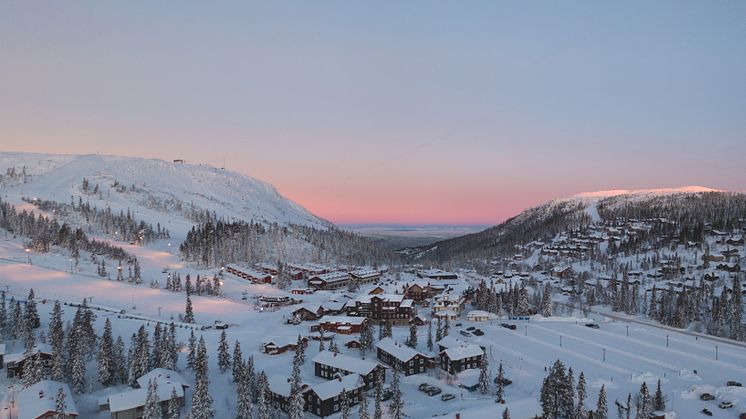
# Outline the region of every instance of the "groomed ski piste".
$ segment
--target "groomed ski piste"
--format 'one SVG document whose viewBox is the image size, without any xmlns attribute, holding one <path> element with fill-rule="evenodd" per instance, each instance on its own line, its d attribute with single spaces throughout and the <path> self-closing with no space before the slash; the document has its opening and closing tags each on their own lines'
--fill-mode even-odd
<svg viewBox="0 0 746 419">
<path fill-rule="evenodd" d="M 616 400 L 626 404 L 627 393 L 635 394 L 644 380 L 652 390 L 660 378 L 666 398 L 668 417 L 695 418 L 705 406 L 718 418 L 735 418 L 746 409 L 746 388 L 725 386 L 727 381 L 746 382 L 746 347 L 740 344 L 658 326 L 612 319 L 602 314 L 605 309 L 596 307 L 588 316 L 543 318 L 537 315 L 529 320 L 496 320 L 472 323 L 465 320 L 465 309 L 460 327 L 452 326 L 450 335 L 485 347 L 489 358 L 490 378 L 494 377 L 501 361 L 512 384 L 506 387 L 506 405 L 494 403 L 494 385 L 487 396 L 458 388 L 458 381 L 436 367 L 425 374 L 402 377 L 405 413 L 412 418 L 438 416 L 470 418 L 495 418 L 507 406 L 513 418 L 527 418 L 540 414 L 539 393 L 546 371 L 557 358 L 573 369 L 576 379 L 582 370 L 588 383 L 587 408 L 594 409 L 600 386 L 607 389 L 610 417 L 616 417 Z M 214 275 L 215 271 L 198 271 L 183 265 L 163 240 L 142 248 L 120 243 L 140 259 L 146 284 L 138 285 L 96 277 L 93 264 L 81 263 L 80 273 L 71 273 L 69 257 L 55 253 L 41 254 L 27 252 L 19 239 L 0 236 L 0 286 L 11 296 L 23 300 L 31 287 L 35 291 L 42 320 L 42 331 L 47 329 L 53 299 L 76 304 L 87 298 L 97 314 L 96 327 L 100 333 L 107 318 L 112 321 L 114 336 L 121 335 L 125 340 L 144 323 L 151 334 L 156 321 L 166 322 L 177 321 L 177 338 L 186 343 L 191 329 L 206 339 L 209 354 L 210 392 L 214 398 L 215 417 L 232 417 L 236 399 L 236 391 L 229 372 L 222 374 L 218 370 L 216 352 L 220 332 L 213 329 L 200 330 L 200 326 L 210 326 L 217 320 L 229 323 L 228 342 L 240 341 L 245 357 L 253 354 L 257 372 L 263 370 L 269 376 L 290 374 L 293 352 L 276 355 L 261 354 L 261 343 L 276 337 L 290 338 L 309 335 L 309 324 L 287 325 L 289 314 L 297 305 L 271 310 L 256 307 L 253 296 L 288 294 L 269 285 L 253 285 L 229 275 L 224 276 L 223 298 L 192 296 L 196 321 L 194 325 L 178 323 L 178 315 L 184 312 L 185 293 L 147 287 L 147 280 L 164 278 L 163 267 L 182 274 Z M 110 412 L 98 412 L 98 399 L 123 390 L 126 386 L 103 388 L 96 381 L 95 359 L 88 363 L 89 392 L 74 396 L 82 418 L 106 418 Z M 321 383 L 324 379 L 314 376 L 312 359 L 318 352 L 318 342 L 312 341 L 306 351 L 306 361 L 302 368 L 303 381 L 308 384 Z M 7 411 L 13 394 L 21 389 L 19 382 L 2 374 L 0 396 L 3 412 Z M 450 401 L 428 396 L 416 387 L 422 383 L 432 384 L 457 397 Z M 351 293 L 323 291 L 303 296 L 304 303 L 319 303 Z M 427 354 L 427 327 L 419 327 L 417 350 Z M 471 326 L 482 328 L 485 336 L 464 338 L 457 332 Z M 394 338 L 401 343 L 408 337 L 409 327 L 394 327 Z M 185 369 L 186 353 L 181 352 L 178 366 L 184 376 L 193 380 L 193 373 Z M 359 351 L 339 344 L 341 352 L 359 358 Z M 75 308 L 63 305 L 65 322 L 72 319 Z M 705 402 L 698 398 L 704 391 L 715 395 L 717 400 Z M 22 343 L 9 345 L 5 353 L 22 352 Z M 392 276 L 383 278 L 390 290 L 397 287 Z M 718 409 L 720 401 L 731 401 L 734 408 Z M 415 280 L 412 274 L 401 274 L 400 283 Z M 466 281 L 477 282 L 479 277 L 473 274 L 463 276 Z M 516 331 L 501 327 L 503 322 L 517 325 Z M 591 320 L 601 327 L 595 330 L 584 325 Z M 353 406 L 353 417 L 357 417 L 357 406 Z M 358 294 L 366 293 L 371 286 L 360 290 Z M 375 354 L 368 354 L 366 359 L 375 359 Z M 12 408 L 13 418 L 19 408 Z"/>
</svg>

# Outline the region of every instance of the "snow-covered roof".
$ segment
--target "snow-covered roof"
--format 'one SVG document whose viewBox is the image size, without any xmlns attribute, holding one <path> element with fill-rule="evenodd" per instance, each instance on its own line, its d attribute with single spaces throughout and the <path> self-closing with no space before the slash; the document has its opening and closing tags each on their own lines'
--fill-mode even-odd
<svg viewBox="0 0 746 419">
<path fill-rule="evenodd" d="M 364 386 L 362 378 L 357 374 L 352 374 L 339 378 L 335 379 L 313 386 L 311 390 L 315 392 L 318 397 L 322 400 L 327 400 L 342 393 L 342 390 L 350 391 Z"/>
<path fill-rule="evenodd" d="M 146 404 L 148 390 L 146 381 L 145 388 L 134 389 L 115 394 L 108 396 L 109 406 L 110 413 L 119 412 L 143 406 Z M 158 385 L 156 389 L 157 396 L 160 401 L 170 400 L 173 390 L 175 390 L 177 397 L 184 397 L 183 387 L 179 385 Z"/>
<path fill-rule="evenodd" d="M 370 269 L 359 269 L 361 270 L 357 270 L 350 272 L 350 274 L 356 277 L 361 278 L 367 278 L 376 277 L 381 275 L 379 271 Z"/>
<path fill-rule="evenodd" d="M 290 397 L 291 390 L 288 375 L 274 375 L 268 378 L 268 382 L 270 391 L 281 396 L 286 397 Z"/>
<path fill-rule="evenodd" d="M 372 298 L 376 298 L 380 299 L 384 301 L 393 302 L 401 302 L 404 300 L 404 296 L 400 294 L 366 294 L 358 297 L 356 301 L 363 303 L 370 303 Z"/>
<path fill-rule="evenodd" d="M 489 317 L 490 315 L 490 313 L 486 311 L 482 310 L 471 310 L 467 315 L 467 317 Z"/>
<path fill-rule="evenodd" d="M 424 277 L 436 278 L 439 277 L 444 277 L 446 276 L 451 277 L 456 275 L 455 273 L 449 272 L 439 269 L 425 269 L 417 271 L 417 275 Z"/>
<path fill-rule="evenodd" d="M 399 343 L 390 337 L 388 337 L 381 340 L 376 344 L 377 348 L 378 348 L 390 354 L 399 360 L 404 362 L 408 361 L 418 355 L 425 356 L 413 348 Z"/>
<path fill-rule="evenodd" d="M 328 283 L 333 282 L 337 282 L 344 281 L 349 279 L 349 274 L 345 272 L 330 272 L 330 273 L 318 275 L 313 277 L 313 279 L 317 279 Z"/>
<path fill-rule="evenodd" d="M 484 352 L 481 347 L 471 344 L 459 346 L 449 348 L 444 351 L 450 360 L 459 360 L 471 357 L 478 356 L 482 356 Z"/>
<path fill-rule="evenodd" d="M 147 388 L 148 384 L 150 380 L 155 380 L 158 386 L 168 386 L 177 385 L 189 387 L 188 381 L 183 378 L 180 374 L 172 370 L 160 368 L 156 368 L 137 379 L 138 385 L 142 388 Z"/>
<path fill-rule="evenodd" d="M 12 353 L 5 356 L 4 363 L 13 363 L 21 361 L 25 359 L 30 355 L 41 353 L 52 355 L 53 353 L 52 347 L 48 344 L 38 343 L 33 347 L 33 349 L 28 355 L 24 352 Z"/>
<path fill-rule="evenodd" d="M 362 325 L 368 319 L 364 317 L 344 316 L 325 316 L 319 320 L 319 323 L 348 323 L 351 325 Z"/>
<path fill-rule="evenodd" d="M 321 351 L 317 356 L 313 358 L 313 362 L 331 366 L 337 368 L 347 371 L 351 373 L 356 373 L 362 375 L 367 375 L 376 368 L 379 364 L 375 362 L 368 361 L 341 354 L 337 354 L 331 351 Z"/>
<path fill-rule="evenodd" d="M 456 347 L 468 344 L 468 342 L 467 341 L 456 338 L 449 335 L 436 342 L 437 345 L 446 348 Z"/>
<path fill-rule="evenodd" d="M 19 408 L 18 415 L 18 419 L 35 419 L 43 416 L 47 413 L 56 411 L 56 399 L 58 391 L 61 387 L 65 395 L 65 403 L 66 405 L 65 414 L 78 417 L 79 413 L 69 388 L 67 384 L 49 380 L 43 380 L 19 392 L 17 399 Z"/>
</svg>

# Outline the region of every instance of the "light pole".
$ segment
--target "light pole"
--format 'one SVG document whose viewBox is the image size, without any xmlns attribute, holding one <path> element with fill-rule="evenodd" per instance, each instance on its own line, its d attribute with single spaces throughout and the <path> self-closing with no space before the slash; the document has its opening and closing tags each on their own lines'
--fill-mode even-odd
<svg viewBox="0 0 746 419">
<path fill-rule="evenodd" d="M 604 356 L 602 357 L 604 363 L 606 359 L 606 348 L 603 348 L 603 353 L 602 351 L 603 355 L 601 356 Z"/>
<path fill-rule="evenodd" d="M 669 336 L 667 333 L 666 338 L 666 346 L 668 349 L 669 345 Z"/>
<path fill-rule="evenodd" d="M 559 336 L 559 342 L 561 348 L 562 346 L 562 335 Z"/>
<path fill-rule="evenodd" d="M 718 360 L 718 345 L 715 345 L 715 360 Z"/>
<path fill-rule="evenodd" d="M 626 328 L 626 336 L 629 337 L 629 325 L 627 325 Z"/>
<path fill-rule="evenodd" d="M 527 327 L 529 326 L 525 325 L 525 336 L 527 336 Z"/>
<path fill-rule="evenodd" d="M 31 264 L 30 252 L 30 248 L 26 248 L 25 250 L 27 254 L 27 263 L 30 264 Z"/>
</svg>

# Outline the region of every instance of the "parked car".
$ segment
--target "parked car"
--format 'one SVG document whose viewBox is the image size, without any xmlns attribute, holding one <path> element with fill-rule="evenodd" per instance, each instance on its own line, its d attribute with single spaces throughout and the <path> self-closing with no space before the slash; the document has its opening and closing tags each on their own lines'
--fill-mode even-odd
<svg viewBox="0 0 746 419">
<path fill-rule="evenodd" d="M 715 396 L 709 393 L 703 393 L 700 397 L 701 400 L 706 401 L 710 401 L 715 400 Z"/>
<path fill-rule="evenodd" d="M 483 336 L 484 334 L 484 332 L 479 329 L 477 329 L 472 332 L 472 333 L 477 336 Z"/>
<path fill-rule="evenodd" d="M 728 409 L 733 407 L 733 406 L 732 402 L 728 401 L 722 401 L 718 406 L 719 408 L 724 409 Z"/>
<path fill-rule="evenodd" d="M 418 387 L 419 390 L 425 392 L 423 391 L 427 391 L 430 387 L 430 385 L 426 383 L 421 383 Z"/>
<path fill-rule="evenodd" d="M 468 337 L 472 335 L 469 332 L 465 331 L 461 330 L 463 331 L 459 331 L 459 333 L 463 336 Z"/>
<path fill-rule="evenodd" d="M 462 323 L 458 322 L 460 323 L 455 323 L 455 327 L 461 327 L 462 325 Z"/>
<path fill-rule="evenodd" d="M 507 386 L 511 384 L 512 384 L 512 380 L 505 378 L 503 378 L 502 383 L 503 381 L 503 386 Z M 495 377 L 494 382 L 496 384 L 498 384 L 498 377 Z"/>
<path fill-rule="evenodd" d="M 441 395 L 441 400 L 443 401 L 447 401 L 455 399 L 455 396 L 452 394 L 449 393 Z"/>
<path fill-rule="evenodd" d="M 505 323 L 501 323 L 501 326 L 508 329 L 512 330 L 516 330 L 517 328 L 517 326 L 512 324 Z"/>
<path fill-rule="evenodd" d="M 223 321 L 216 320 L 214 323 L 214 328 L 217 329 L 221 330 L 224 329 L 228 329 L 229 325 L 226 323 L 221 322 Z"/>
<path fill-rule="evenodd" d="M 471 326 L 466 329 L 468 331 L 472 331 L 476 329 L 474 326 Z"/>
<path fill-rule="evenodd" d="M 725 384 L 728 386 L 732 386 L 741 387 L 742 385 L 742 383 L 734 381 L 729 381 Z"/>
<path fill-rule="evenodd" d="M 701 411 L 704 415 L 711 416 L 713 415 L 711 411 L 708 409 L 707 408 L 703 408 Z"/>
<path fill-rule="evenodd" d="M 591 328 L 596 329 L 600 329 L 600 326 L 598 324 L 594 323 L 586 323 L 585 326 Z"/>
<path fill-rule="evenodd" d="M 442 391 L 440 388 L 436 387 L 431 387 L 425 392 L 430 396 L 434 396 L 439 394 L 443 392 Z"/>
<path fill-rule="evenodd" d="M 387 401 L 393 397 L 393 393 L 391 389 L 389 388 L 387 388 L 383 390 L 381 394 L 381 401 Z"/>
</svg>

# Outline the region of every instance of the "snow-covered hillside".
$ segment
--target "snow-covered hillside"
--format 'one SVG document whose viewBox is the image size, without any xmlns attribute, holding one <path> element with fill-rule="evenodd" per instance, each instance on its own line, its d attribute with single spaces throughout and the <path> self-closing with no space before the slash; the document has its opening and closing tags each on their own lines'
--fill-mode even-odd
<svg viewBox="0 0 746 419">
<path fill-rule="evenodd" d="M 0 185 L 4 199 L 19 203 L 21 196 L 64 202 L 80 197 L 101 209 L 109 206 L 115 211 L 130 209 L 135 212 L 137 218 L 152 223 L 167 221 L 170 232 L 181 236 L 194 223 L 189 220 L 189 213 L 207 210 L 223 218 L 267 223 L 296 224 L 324 227 L 330 224 L 315 216 L 299 205 L 282 196 L 272 185 L 239 173 L 204 165 L 168 162 L 163 160 L 99 155 L 57 155 L 3 152 L 0 156 Z M 87 191 L 83 188 L 83 178 L 88 180 L 89 187 Z M 7 176 L 8 169 L 14 169 L 16 176 Z"/>
</svg>

